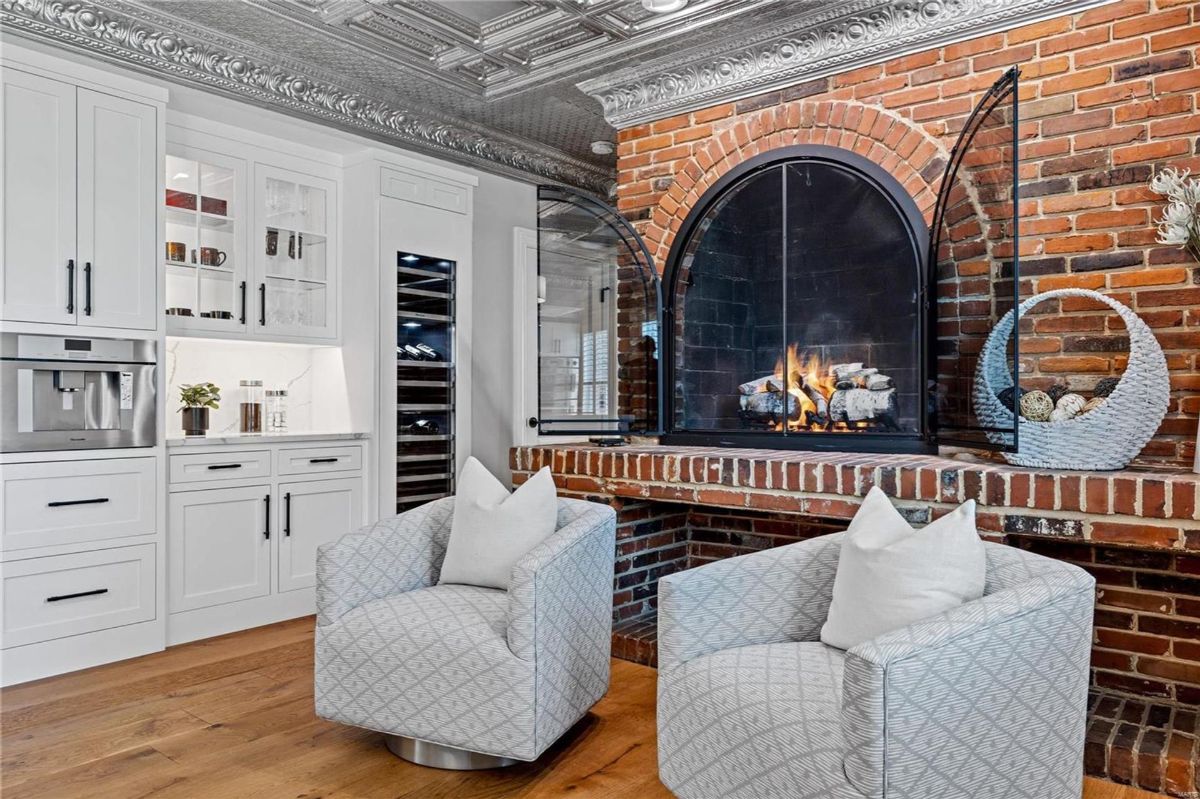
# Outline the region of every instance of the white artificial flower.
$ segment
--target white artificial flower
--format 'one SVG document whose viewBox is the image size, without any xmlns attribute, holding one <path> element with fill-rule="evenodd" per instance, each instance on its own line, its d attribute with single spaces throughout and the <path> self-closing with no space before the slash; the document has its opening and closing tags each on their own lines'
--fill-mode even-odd
<svg viewBox="0 0 1200 799">
<path fill-rule="evenodd" d="M 1184 245 L 1188 243 L 1189 239 L 1189 232 L 1187 228 L 1181 226 L 1168 224 L 1165 222 L 1159 224 L 1158 231 L 1157 242 L 1161 244 L 1176 245 Z"/>
<path fill-rule="evenodd" d="M 1158 194 L 1167 195 L 1172 197 L 1183 189 L 1184 182 L 1190 173 L 1190 169 L 1181 171 L 1173 167 L 1166 167 L 1154 175 L 1150 183 L 1151 190 Z"/>
<path fill-rule="evenodd" d="M 1174 227 L 1181 227 L 1186 229 L 1190 226 L 1194 219 L 1194 210 L 1187 204 L 1178 200 L 1173 200 L 1166 205 L 1163 211 L 1162 223 Z"/>
</svg>

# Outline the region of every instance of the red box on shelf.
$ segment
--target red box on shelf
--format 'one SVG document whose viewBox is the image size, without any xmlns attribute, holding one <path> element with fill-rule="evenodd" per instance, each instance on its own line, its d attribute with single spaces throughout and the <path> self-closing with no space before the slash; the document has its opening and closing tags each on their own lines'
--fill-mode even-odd
<svg viewBox="0 0 1200 799">
<path fill-rule="evenodd" d="M 167 206 L 190 210 L 196 210 L 196 195 L 191 193 L 167 189 L 165 195 L 165 201 Z"/>
<path fill-rule="evenodd" d="M 223 199 L 204 196 L 201 196 L 201 212 L 223 216 L 227 216 L 227 201 Z"/>
</svg>

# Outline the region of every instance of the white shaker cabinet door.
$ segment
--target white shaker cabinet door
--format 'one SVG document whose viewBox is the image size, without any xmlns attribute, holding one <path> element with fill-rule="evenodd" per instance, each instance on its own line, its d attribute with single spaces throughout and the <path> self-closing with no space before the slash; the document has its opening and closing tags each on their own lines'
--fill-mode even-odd
<svg viewBox="0 0 1200 799">
<path fill-rule="evenodd" d="M 70 324 L 75 323 L 78 297 L 73 294 L 79 266 L 75 256 L 76 238 L 76 88 L 72 85 L 7 68 L 0 77 L 0 129 L 2 156 L 0 179 L 3 233 L 0 265 L 0 314 L 5 320 Z"/>
<path fill-rule="evenodd" d="M 269 485 L 180 492 L 170 494 L 168 550 L 169 571 L 168 576 L 170 612 L 174 613 L 264 596 L 270 593 L 270 571 L 273 525 Z"/>
<path fill-rule="evenodd" d="M 158 168 L 156 110 L 151 106 L 80 88 L 78 95 L 78 233 L 79 283 L 82 293 L 78 319 L 81 324 L 138 329 L 156 329 L 158 263 L 157 209 L 162 202 L 158 187 Z"/>
<path fill-rule="evenodd" d="M 280 508 L 280 521 L 278 591 L 286 591 L 315 586 L 315 569 L 317 548 L 359 528 L 363 523 L 362 478 L 342 479 L 284 483 L 279 486 Z"/>
</svg>

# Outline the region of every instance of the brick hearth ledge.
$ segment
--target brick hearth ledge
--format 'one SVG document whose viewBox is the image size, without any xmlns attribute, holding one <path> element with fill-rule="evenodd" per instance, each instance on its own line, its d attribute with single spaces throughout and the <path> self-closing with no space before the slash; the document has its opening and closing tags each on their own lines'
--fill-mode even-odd
<svg viewBox="0 0 1200 799">
<path fill-rule="evenodd" d="M 510 460 L 515 484 L 544 466 L 550 466 L 560 490 L 575 495 L 649 500 L 808 515 L 829 519 L 850 519 L 870 487 L 879 486 L 914 524 L 927 523 L 971 498 L 978 503 L 977 524 L 984 537 L 1001 542 L 1006 534 L 1040 536 L 1151 549 L 1200 551 L 1200 475 L 1142 470 L 1107 472 L 1036 471 L 989 462 L 975 462 L 932 456 L 829 453 L 652 446 L 608 448 L 580 445 L 514 447 Z"/>
</svg>

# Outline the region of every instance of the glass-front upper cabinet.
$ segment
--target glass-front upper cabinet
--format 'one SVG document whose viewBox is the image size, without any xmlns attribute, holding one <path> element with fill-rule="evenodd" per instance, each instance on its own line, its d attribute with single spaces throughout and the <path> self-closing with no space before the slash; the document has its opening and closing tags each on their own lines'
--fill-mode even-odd
<svg viewBox="0 0 1200 799">
<path fill-rule="evenodd" d="M 246 331 L 249 314 L 248 271 L 244 241 L 244 220 L 245 162 L 216 153 L 172 144 L 165 159 L 164 226 L 165 311 L 170 333 Z"/>
<path fill-rule="evenodd" d="M 255 201 L 257 220 L 251 247 L 259 267 L 256 273 L 252 305 L 254 321 L 260 335 L 334 339 L 336 335 L 336 291 L 334 225 L 336 184 L 327 180 L 260 164 L 255 167 L 256 181 Z"/>
</svg>

